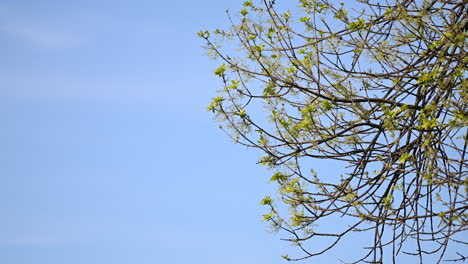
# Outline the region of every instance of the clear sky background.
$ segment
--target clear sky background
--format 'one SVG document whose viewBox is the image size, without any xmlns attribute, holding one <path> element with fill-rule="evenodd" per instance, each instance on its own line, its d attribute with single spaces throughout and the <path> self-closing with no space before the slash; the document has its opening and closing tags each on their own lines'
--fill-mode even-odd
<svg viewBox="0 0 468 264">
<path fill-rule="evenodd" d="M 200 30 L 226 27 L 228 21 L 224 9 L 240 10 L 243 0 L 160 1 L 155 0 L 0 0 L 0 264 L 220 264 L 240 264 L 284 263 L 280 256 L 291 252 L 287 243 L 267 232 L 267 224 L 260 222 L 265 211 L 259 204 L 261 198 L 276 193 L 276 186 L 267 183 L 271 173 L 255 164 L 261 154 L 232 143 L 218 128 L 205 108 L 220 87 L 219 79 L 211 73 L 218 65 L 203 55 L 202 42 L 195 34 Z M 341 255 L 350 256 L 358 252 L 339 246 L 336 251 Z M 336 256 L 331 253 L 319 263 L 338 263 Z M 321 166 L 325 172 L 331 168 Z"/>
<path fill-rule="evenodd" d="M 224 9 L 239 9 L 243 1 L 231 0 L 168 1 L 142 0 L 133 1 L 103 0 L 56 1 L 52 0 L 1 0 L 0 5 L 0 172 L 0 264 L 121 264 L 171 263 L 236 264 L 280 263 L 288 245 L 266 231 L 268 226 L 261 222 L 263 208 L 258 204 L 261 198 L 274 192 L 274 186 L 267 184 L 270 173 L 255 164 L 259 154 L 233 144 L 222 133 L 205 109 L 221 83 L 211 74 L 217 64 L 203 55 L 202 42 L 195 34 L 202 29 L 212 29 L 228 25 Z"/>
</svg>

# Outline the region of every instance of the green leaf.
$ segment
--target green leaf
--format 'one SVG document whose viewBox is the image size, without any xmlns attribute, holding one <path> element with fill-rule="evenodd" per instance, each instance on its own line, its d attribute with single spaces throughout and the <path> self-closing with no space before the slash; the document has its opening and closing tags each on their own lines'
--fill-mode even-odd
<svg viewBox="0 0 468 264">
<path fill-rule="evenodd" d="M 275 181 L 279 181 L 279 182 L 283 181 L 287 179 L 287 176 L 284 174 L 279 172 L 275 172 L 277 173 L 274 173 L 272 177 L 270 178 L 269 182 Z"/>
<path fill-rule="evenodd" d="M 202 38 L 206 39 L 209 38 L 210 34 L 210 32 L 205 30 L 205 31 L 202 30 L 198 32 L 197 35 Z"/>
<path fill-rule="evenodd" d="M 273 210 L 272 212 L 271 212 L 268 214 L 264 214 L 263 217 L 262 222 L 268 221 L 272 219 L 274 214 Z"/>
<path fill-rule="evenodd" d="M 259 162 L 262 166 L 269 165 L 267 166 L 272 166 L 274 161 L 274 159 L 270 156 L 266 156 L 262 157 L 259 161 Z"/>
<path fill-rule="evenodd" d="M 253 6 L 253 2 L 249 0 L 250 1 L 245 1 L 243 4 L 244 7 L 252 7 Z"/>
<path fill-rule="evenodd" d="M 267 137 L 266 137 L 262 134 L 260 134 L 258 141 L 258 142 L 260 145 L 264 145 L 268 144 L 269 141 Z"/>
<path fill-rule="evenodd" d="M 301 225 L 304 220 L 304 213 L 294 213 L 290 220 L 291 220 L 291 226 L 297 226 Z"/>
<path fill-rule="evenodd" d="M 310 21 L 310 16 L 306 15 L 306 16 L 300 18 L 299 21 L 300 22 L 301 22 L 305 23 Z"/>
<path fill-rule="evenodd" d="M 272 202 L 272 198 L 269 196 L 267 196 L 261 200 L 260 204 L 263 205 L 270 205 Z"/>
<path fill-rule="evenodd" d="M 411 155 L 406 152 L 402 154 L 399 159 L 399 163 L 401 164 L 405 164 L 405 163 Z"/>
<path fill-rule="evenodd" d="M 363 18 L 359 18 L 358 20 L 352 22 L 348 25 L 350 30 L 353 31 L 355 31 L 363 29 L 366 27 L 365 20 Z"/>
<path fill-rule="evenodd" d="M 445 212 L 442 212 L 438 213 L 438 215 L 442 220 L 445 216 Z"/>
<path fill-rule="evenodd" d="M 385 197 L 382 200 L 382 204 L 387 207 L 390 207 L 393 201 L 393 196 L 391 195 L 389 195 Z"/>
<path fill-rule="evenodd" d="M 207 111 L 210 111 L 215 112 L 217 107 L 220 106 L 221 102 L 224 101 L 224 98 L 220 96 L 213 98 L 213 100 L 207 107 Z"/>
<path fill-rule="evenodd" d="M 238 88 L 238 87 L 240 83 L 240 81 L 238 80 L 231 80 L 231 85 L 230 85 L 225 88 L 229 89 L 229 90 Z"/>
<path fill-rule="evenodd" d="M 239 117 L 243 118 L 243 119 L 247 117 L 247 114 L 245 110 L 243 109 L 242 109 L 238 112 L 234 113 L 234 114 L 239 116 Z"/>
<path fill-rule="evenodd" d="M 439 118 L 434 118 L 430 119 L 426 118 L 423 118 L 423 120 L 422 124 L 417 128 L 422 129 L 427 129 L 429 130 L 435 127 L 437 127 Z"/>
<path fill-rule="evenodd" d="M 227 68 L 227 64 L 226 66 L 223 62 L 223 64 L 215 70 L 213 72 L 214 74 L 219 76 L 220 77 L 224 76 L 224 74 Z"/>
<path fill-rule="evenodd" d="M 345 198 L 348 202 L 353 201 L 356 197 L 357 196 L 356 193 L 348 193 L 345 197 Z"/>
<path fill-rule="evenodd" d="M 333 107 L 333 103 L 331 101 L 327 100 L 323 100 L 321 103 L 322 109 L 326 112 L 332 109 Z"/>
<path fill-rule="evenodd" d="M 342 20 L 340 19 L 347 19 L 348 12 L 347 9 L 343 8 L 341 8 L 335 13 L 334 18 Z"/>
</svg>

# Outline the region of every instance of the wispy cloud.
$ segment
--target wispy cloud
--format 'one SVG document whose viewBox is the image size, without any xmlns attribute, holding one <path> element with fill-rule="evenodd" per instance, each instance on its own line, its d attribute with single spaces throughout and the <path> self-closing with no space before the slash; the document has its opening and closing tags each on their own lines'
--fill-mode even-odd
<svg viewBox="0 0 468 264">
<path fill-rule="evenodd" d="M 154 40 L 162 29 L 152 21 L 132 15 L 120 14 L 114 14 L 111 12 L 87 10 L 70 8 L 57 11 L 40 12 L 30 9 L 22 9 L 18 7 L 8 7 L 0 5 L 0 37 L 9 39 L 13 38 L 41 48 L 75 48 L 89 43 L 93 44 L 107 42 L 109 38 L 113 39 L 119 36 L 126 41 L 133 39 L 137 41 L 145 41 Z"/>
<path fill-rule="evenodd" d="M 49 27 L 37 24 L 19 23 L 10 22 L 0 25 L 0 31 L 9 35 L 15 37 L 32 44 L 44 48 L 70 48 L 78 46 L 84 42 L 84 40 L 70 32 L 62 32 Z"/>
<path fill-rule="evenodd" d="M 50 247 L 62 245 L 64 242 L 48 234 L 30 233 L 28 234 L 18 234 L 14 237 L 7 238 L 3 238 L 0 242 L 0 247 Z"/>
<path fill-rule="evenodd" d="M 132 104 L 139 103 L 186 106 L 194 103 L 194 98 L 201 98 L 201 92 L 193 87 L 207 86 L 203 83 L 195 83 L 200 67 L 190 66 L 190 60 L 198 50 L 198 43 L 188 45 L 187 32 L 177 32 L 176 28 L 170 28 L 166 20 L 125 10 L 89 9 L 66 5 L 59 7 L 53 6 L 40 11 L 30 7 L 23 9 L 19 6 L 3 7 L 0 2 L 0 49 L 2 45 L 1 41 L 21 45 L 9 45 L 8 55 L 10 59 L 0 62 L 0 100 L 14 101 L 19 100 L 62 101 L 128 103 Z M 193 68 L 189 71 L 182 73 L 186 67 Z M 185 90 L 173 88 L 177 86 Z"/>
<path fill-rule="evenodd" d="M 72 29 L 64 27 L 60 21 L 52 21 L 54 20 L 24 14 L 15 9 L 0 7 L 0 33 L 3 37 L 12 38 L 22 41 L 28 44 L 43 48 L 72 48 L 82 45 L 85 41 L 85 37 Z"/>
</svg>

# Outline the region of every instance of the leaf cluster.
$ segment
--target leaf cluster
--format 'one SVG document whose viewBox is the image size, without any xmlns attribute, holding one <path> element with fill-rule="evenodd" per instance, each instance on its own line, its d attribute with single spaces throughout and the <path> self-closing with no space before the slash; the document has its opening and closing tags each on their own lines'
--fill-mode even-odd
<svg viewBox="0 0 468 264">
<path fill-rule="evenodd" d="M 285 255 L 287 260 L 301 260 L 327 253 L 352 233 L 365 234 L 366 242 L 362 256 L 353 262 L 382 263 L 386 257 L 396 263 L 400 255 L 416 256 L 422 263 L 427 255 L 435 255 L 438 261 L 464 259 L 463 251 L 447 256 L 451 245 L 467 245 L 466 232 L 468 225 L 467 201 L 468 179 L 467 151 L 468 137 L 468 5 L 466 1 L 433 0 L 357 1 L 351 4 L 325 0 L 301 0 L 290 10 L 282 10 L 274 0 L 245 1 L 242 10 L 235 14 L 227 13 L 232 27 L 212 32 L 202 31 L 198 34 L 204 41 L 208 53 L 220 61 L 220 66 L 214 72 L 224 86 L 208 108 L 222 125 L 225 132 L 236 142 L 263 151 L 264 157 L 258 162 L 274 171 L 270 181 L 278 183 L 278 204 L 269 196 L 260 203 L 270 208 L 263 220 L 270 222 L 273 228 L 289 235 L 287 239 L 299 247 L 303 254 L 296 257 Z M 304 173 L 322 160 L 332 160 L 338 171 Z M 332 228 L 317 223 L 338 216 L 347 224 Z M 286 213 L 281 210 L 285 206 L 289 208 Z M 232 49 L 234 43 L 239 49 Z"/>
</svg>

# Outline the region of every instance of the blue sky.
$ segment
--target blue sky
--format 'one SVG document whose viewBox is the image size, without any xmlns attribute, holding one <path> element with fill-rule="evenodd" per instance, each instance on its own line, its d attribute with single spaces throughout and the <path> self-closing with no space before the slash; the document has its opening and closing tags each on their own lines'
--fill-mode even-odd
<svg viewBox="0 0 468 264">
<path fill-rule="evenodd" d="M 211 72 L 217 64 L 204 56 L 196 32 L 201 29 L 212 29 L 226 25 L 225 8 L 240 8 L 241 1 L 87 1 L 40 1 L 2 0 L 0 5 L 0 120 L 2 124 L 0 132 L 0 209 L 0 263 L 13 264 L 176 263 L 279 263 L 288 246 L 266 231 L 266 225 L 260 221 L 263 211 L 258 202 L 266 195 L 274 192 L 274 186 L 266 184 L 270 173 L 254 164 L 259 154 L 233 144 L 222 134 L 205 109 L 218 88 L 219 82 Z"/>
<path fill-rule="evenodd" d="M 231 143 L 204 109 L 219 88 L 220 81 L 211 73 L 218 65 L 203 55 L 202 42 L 195 34 L 200 30 L 226 27 L 228 22 L 224 9 L 240 10 L 242 2 L 238 0 L 161 1 L 157 0 L 100 0 L 61 1 L 1 0 L 0 5 L 0 172 L 0 263 L 9 264 L 134 264 L 160 263 L 183 264 L 236 264 L 283 263 L 280 256 L 292 252 L 287 243 L 279 240 L 279 236 L 268 233 L 266 224 L 261 222 L 264 211 L 259 202 L 263 197 L 276 193 L 274 184 L 267 184 L 271 173 L 255 164 L 261 154 Z M 335 252 L 349 256 L 357 252 L 340 245 Z M 322 259 L 321 263 L 337 263 L 334 252 Z M 328 173 L 330 166 L 322 165 L 322 171 Z M 349 245 L 360 238 L 351 237 Z"/>
</svg>

